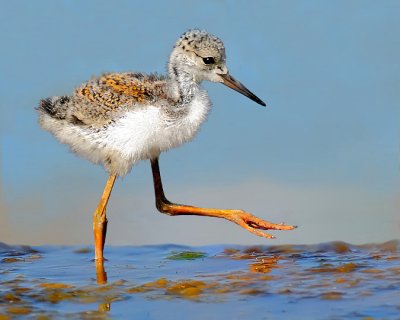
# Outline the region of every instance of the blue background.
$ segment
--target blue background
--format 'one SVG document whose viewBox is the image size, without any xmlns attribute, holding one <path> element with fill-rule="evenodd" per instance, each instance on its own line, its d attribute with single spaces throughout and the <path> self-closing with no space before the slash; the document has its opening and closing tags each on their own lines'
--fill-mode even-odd
<svg viewBox="0 0 400 320">
<path fill-rule="evenodd" d="M 296 231 L 273 233 L 279 238 L 273 242 L 252 235 L 225 221 L 195 217 L 169 217 L 156 212 L 149 163 L 139 163 L 127 177 L 117 181 L 108 209 L 109 223 L 108 243 L 123 244 L 181 243 L 190 245 L 216 243 L 307 243 L 340 240 L 356 243 L 383 241 L 398 237 L 400 229 L 399 172 L 400 102 L 400 1 L 167 1 L 163 2 L 109 1 L 43 1 L 1 1 L 0 20 L 1 55 L 0 68 L 1 148 L 0 242 L 35 244 L 72 244 L 92 242 L 91 219 L 107 177 L 103 169 L 76 157 L 38 126 L 35 109 L 39 100 L 48 96 L 68 94 L 83 81 L 107 71 L 123 71 L 164 72 L 169 53 L 177 38 L 189 28 L 205 29 L 221 38 L 226 45 L 228 66 L 232 75 L 243 83 L 268 104 L 266 109 L 220 84 L 204 83 L 215 106 L 196 139 L 191 143 L 162 155 L 160 162 L 166 193 L 174 201 L 202 206 L 243 208 L 267 220 L 300 225 Z"/>
</svg>

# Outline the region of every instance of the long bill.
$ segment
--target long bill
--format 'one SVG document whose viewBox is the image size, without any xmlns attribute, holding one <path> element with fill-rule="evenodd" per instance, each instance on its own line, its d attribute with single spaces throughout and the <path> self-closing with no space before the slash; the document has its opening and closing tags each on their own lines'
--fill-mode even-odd
<svg viewBox="0 0 400 320">
<path fill-rule="evenodd" d="M 230 88 L 244 95 L 250 99 L 263 106 L 267 105 L 259 98 L 248 89 L 241 83 L 234 78 L 228 73 L 224 74 L 219 74 L 222 79 L 222 83 L 229 87 Z"/>
</svg>

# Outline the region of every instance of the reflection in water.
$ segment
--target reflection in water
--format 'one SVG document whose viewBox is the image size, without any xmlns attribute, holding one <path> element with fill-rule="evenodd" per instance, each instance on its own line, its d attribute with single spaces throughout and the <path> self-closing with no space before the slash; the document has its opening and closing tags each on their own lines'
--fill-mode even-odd
<svg viewBox="0 0 400 320">
<path fill-rule="evenodd" d="M 258 257 L 255 262 L 249 264 L 249 270 L 250 272 L 263 273 L 270 273 L 273 268 L 278 268 L 279 266 L 278 267 L 279 256 L 268 257 L 264 256 L 266 257 Z"/>
<path fill-rule="evenodd" d="M 104 267 L 104 260 L 102 259 L 97 259 L 99 260 L 94 260 L 96 269 L 96 276 L 97 284 L 99 285 L 103 285 L 107 283 L 107 274 Z M 98 311 L 100 312 L 104 312 L 112 310 L 111 309 L 111 303 L 99 303 L 98 307 Z"/>
<path fill-rule="evenodd" d="M 35 251 L 27 247 L 0 247 L 0 319 L 7 319 L 27 314 L 32 318 L 62 318 L 66 317 L 81 318 L 151 318 L 176 319 L 183 301 L 187 312 L 192 312 L 200 318 L 208 318 L 210 308 L 219 308 L 227 318 L 235 318 L 238 312 L 246 318 L 258 318 L 261 310 L 267 309 L 271 318 L 288 319 L 321 319 L 344 318 L 359 319 L 374 318 L 397 319 L 400 306 L 400 257 L 398 240 L 376 245 L 354 246 L 339 242 L 310 246 L 288 246 L 228 247 L 214 246 L 198 248 L 175 246 L 121 247 L 108 248 L 107 276 L 103 262 L 95 263 L 96 279 L 93 278 L 92 250 L 64 247 L 40 247 Z M 304 314 L 303 318 L 290 316 Z"/>
</svg>

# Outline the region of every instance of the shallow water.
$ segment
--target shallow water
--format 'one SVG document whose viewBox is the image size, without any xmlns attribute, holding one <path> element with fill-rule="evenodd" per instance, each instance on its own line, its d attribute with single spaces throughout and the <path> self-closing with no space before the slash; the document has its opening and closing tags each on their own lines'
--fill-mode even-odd
<svg viewBox="0 0 400 320">
<path fill-rule="evenodd" d="M 96 269 L 92 260 L 93 254 L 91 247 L 56 247 L 52 246 L 30 247 L 8 246 L 0 243 L 0 320 L 17 318 L 38 319 L 66 318 L 71 319 L 122 319 L 306 319 L 400 319 L 400 241 L 392 241 L 383 244 L 359 246 L 338 242 L 309 246 L 259 246 L 255 247 L 227 246 L 188 247 L 171 245 L 132 247 L 106 247 L 105 255 L 108 259 L 105 264 L 107 283 L 102 273 L 96 275 Z"/>
</svg>

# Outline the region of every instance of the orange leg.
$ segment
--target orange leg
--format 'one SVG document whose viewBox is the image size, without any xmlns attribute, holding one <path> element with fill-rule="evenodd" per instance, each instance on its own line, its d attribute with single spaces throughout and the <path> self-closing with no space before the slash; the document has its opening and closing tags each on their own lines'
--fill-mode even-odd
<svg viewBox="0 0 400 320">
<path fill-rule="evenodd" d="M 265 238 L 276 238 L 268 233 L 266 233 L 259 230 L 267 230 L 271 229 L 276 230 L 291 230 L 297 227 L 293 226 L 281 224 L 276 224 L 265 221 L 243 210 L 226 209 L 201 208 L 192 206 L 176 204 L 168 201 L 164 194 L 159 168 L 158 158 L 154 158 L 151 162 L 156 200 L 156 206 L 159 211 L 173 216 L 178 215 L 193 215 L 214 217 L 221 218 L 231 221 L 237 224 L 252 233 Z"/>
<path fill-rule="evenodd" d="M 115 175 L 110 175 L 105 186 L 103 193 L 97 208 L 96 209 L 93 216 L 93 225 L 95 248 L 95 258 L 96 262 L 101 262 L 104 260 L 103 253 L 104 246 L 106 235 L 107 228 L 106 207 L 114 184 L 116 177 Z"/>
<path fill-rule="evenodd" d="M 107 283 L 107 274 L 104 267 L 104 260 L 102 259 L 96 259 L 95 262 L 96 270 L 96 274 L 97 284 L 101 285 Z"/>
</svg>

